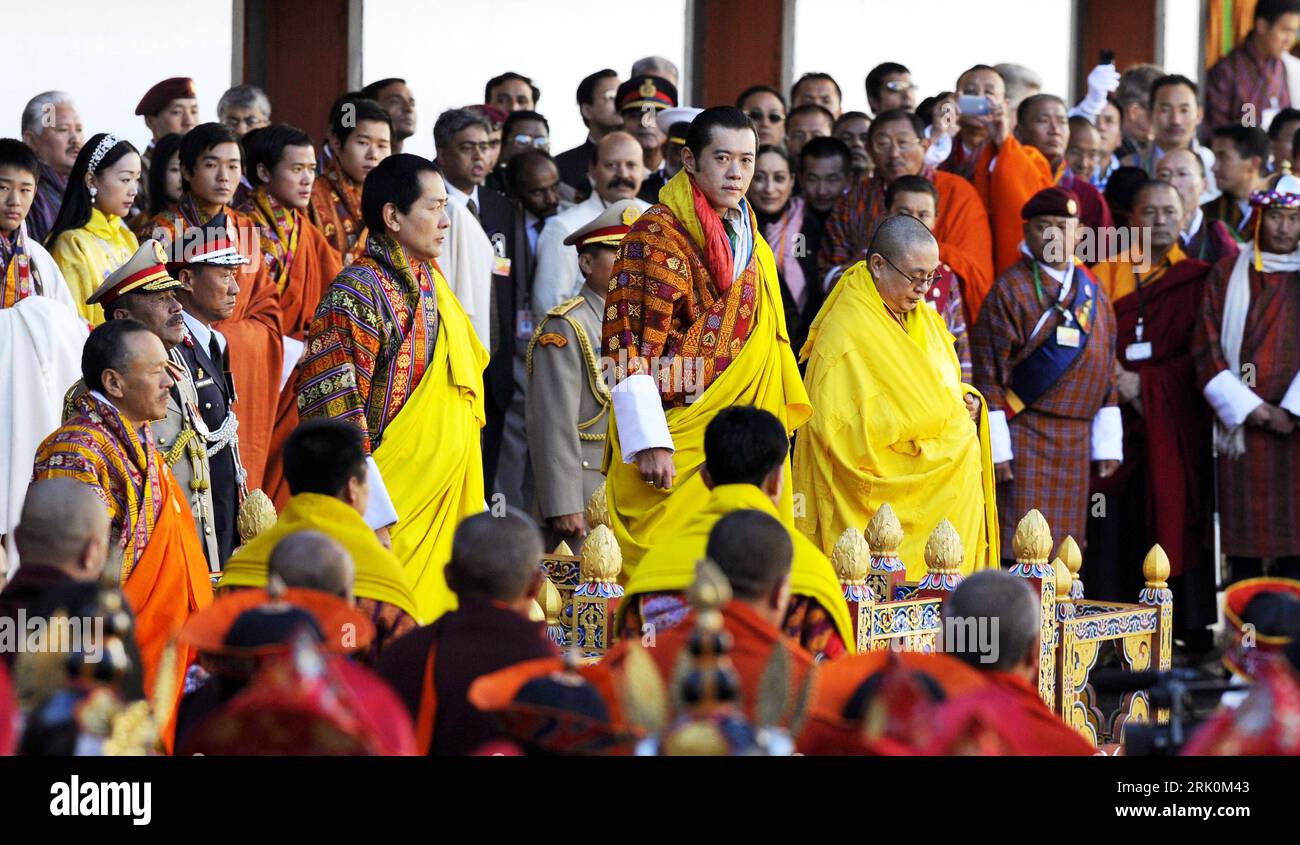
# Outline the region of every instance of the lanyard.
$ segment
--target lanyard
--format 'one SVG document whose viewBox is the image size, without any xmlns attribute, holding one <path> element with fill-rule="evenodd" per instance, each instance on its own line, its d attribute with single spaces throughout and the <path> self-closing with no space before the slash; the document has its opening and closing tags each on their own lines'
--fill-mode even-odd
<svg viewBox="0 0 1300 845">
<path fill-rule="evenodd" d="M 1063 280 L 1057 299 L 1052 303 L 1052 307 L 1060 313 L 1067 324 L 1071 322 L 1073 317 L 1069 309 L 1062 304 L 1063 297 L 1068 293 Z M 1047 308 L 1039 264 L 1036 260 L 1033 264 L 1033 277 L 1036 293 L 1040 306 Z"/>
</svg>

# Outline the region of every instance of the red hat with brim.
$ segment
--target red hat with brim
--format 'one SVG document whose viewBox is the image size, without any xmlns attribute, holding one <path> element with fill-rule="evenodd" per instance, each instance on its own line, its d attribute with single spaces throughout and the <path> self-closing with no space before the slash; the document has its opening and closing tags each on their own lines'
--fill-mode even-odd
<svg viewBox="0 0 1300 845">
<path fill-rule="evenodd" d="M 1021 215 L 1023 220 L 1028 220 L 1040 216 L 1079 217 L 1079 201 L 1074 193 L 1057 185 L 1044 189 L 1033 195 L 1022 208 Z"/>
<path fill-rule="evenodd" d="M 179 99 L 193 99 L 197 98 L 193 79 L 186 77 L 175 77 L 161 81 L 149 89 L 136 107 L 135 114 L 139 116 L 155 116 L 161 112 L 173 101 Z"/>
<path fill-rule="evenodd" d="M 1288 594 L 1300 600 L 1300 581 L 1283 578 L 1251 578 L 1234 583 L 1224 590 L 1224 616 L 1232 639 L 1223 656 L 1223 663 L 1230 671 L 1246 680 L 1253 680 L 1257 675 L 1260 664 L 1282 651 L 1293 638 L 1282 636 L 1274 636 L 1253 632 L 1248 642 L 1245 637 L 1246 623 L 1241 618 L 1250 602 L 1258 595 L 1274 592 Z"/>
</svg>

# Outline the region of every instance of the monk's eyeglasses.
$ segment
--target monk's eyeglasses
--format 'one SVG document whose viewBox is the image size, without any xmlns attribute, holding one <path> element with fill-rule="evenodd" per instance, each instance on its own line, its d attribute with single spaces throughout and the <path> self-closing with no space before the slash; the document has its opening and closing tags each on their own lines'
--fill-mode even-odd
<svg viewBox="0 0 1300 845">
<path fill-rule="evenodd" d="M 940 274 L 938 270 L 923 278 L 919 279 L 910 276 L 899 268 L 886 256 L 882 253 L 876 253 L 883 259 L 897 272 L 909 281 L 915 289 L 928 289 L 940 278 Z"/>
</svg>

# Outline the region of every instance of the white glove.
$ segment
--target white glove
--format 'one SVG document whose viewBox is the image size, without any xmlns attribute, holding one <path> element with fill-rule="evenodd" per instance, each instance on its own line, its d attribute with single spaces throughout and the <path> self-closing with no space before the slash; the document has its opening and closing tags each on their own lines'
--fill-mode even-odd
<svg viewBox="0 0 1300 845">
<path fill-rule="evenodd" d="M 1097 65 L 1091 70 L 1087 78 L 1087 92 L 1083 100 L 1070 112 L 1071 116 L 1081 115 L 1093 122 L 1105 106 L 1107 95 L 1118 89 L 1120 83 L 1121 75 L 1113 64 Z"/>
</svg>

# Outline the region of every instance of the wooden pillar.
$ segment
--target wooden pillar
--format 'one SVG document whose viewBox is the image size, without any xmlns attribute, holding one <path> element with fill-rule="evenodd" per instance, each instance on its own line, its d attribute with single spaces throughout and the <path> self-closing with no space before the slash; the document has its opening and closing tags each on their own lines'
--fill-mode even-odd
<svg viewBox="0 0 1300 845">
<path fill-rule="evenodd" d="M 694 0 L 693 41 L 688 47 L 692 53 L 691 104 L 701 107 L 734 104 L 737 96 L 751 85 L 766 84 L 783 90 L 783 62 L 785 7 L 783 0 Z"/>
<path fill-rule="evenodd" d="M 244 82 L 257 85 L 266 91 L 271 101 L 274 121 L 293 124 L 319 141 L 323 136 L 330 106 L 337 97 L 348 91 L 349 0 L 246 0 L 244 27 Z"/>
<path fill-rule="evenodd" d="M 1117 68 L 1121 71 L 1136 63 L 1150 63 L 1155 61 L 1158 37 L 1156 0 L 1077 0 L 1076 13 L 1076 51 L 1074 64 L 1075 100 L 1086 94 L 1086 76 L 1097 63 L 1101 49 L 1109 49 L 1114 51 Z"/>
</svg>

